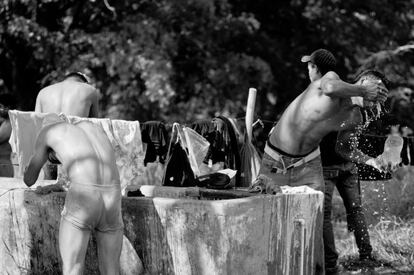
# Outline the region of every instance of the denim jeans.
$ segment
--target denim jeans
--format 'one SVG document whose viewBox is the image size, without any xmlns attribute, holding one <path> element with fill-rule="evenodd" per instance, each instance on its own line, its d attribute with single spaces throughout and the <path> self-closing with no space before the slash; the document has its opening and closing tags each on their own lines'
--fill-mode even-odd
<svg viewBox="0 0 414 275">
<path fill-rule="evenodd" d="M 332 197 L 335 185 L 342 199 L 346 210 L 347 223 L 349 231 L 353 231 L 361 260 L 362 259 L 371 257 L 372 248 L 370 243 L 370 239 L 361 203 L 360 183 L 357 174 L 351 173 L 351 171 L 346 171 L 339 169 L 334 169 L 324 168 L 325 182 L 324 216 L 323 235 L 324 239 L 325 265 L 326 268 L 332 268 L 336 266 L 338 254 L 335 247 L 333 230 L 331 221 L 332 211 Z"/>
<path fill-rule="evenodd" d="M 278 186 L 288 185 L 289 186 L 297 186 L 306 185 L 316 190 L 324 192 L 324 183 L 323 174 L 320 155 L 317 157 L 303 164 L 298 167 L 294 167 L 287 170 L 285 174 L 281 173 L 277 173 L 273 172 L 275 167 L 276 168 L 282 169 L 300 160 L 302 158 L 294 158 L 283 156 L 281 161 L 274 160 L 271 156 L 266 153 L 263 154 L 259 175 L 264 175 L 270 179 L 271 179 L 272 183 Z"/>
<path fill-rule="evenodd" d="M 286 185 L 291 186 L 297 186 L 306 185 L 318 191 L 324 192 L 324 184 L 323 173 L 320 156 L 317 157 L 299 166 L 287 170 L 285 174 L 281 173 L 274 173 L 275 168 L 282 169 L 300 160 L 302 158 L 294 158 L 283 156 L 281 161 L 276 161 L 266 153 L 264 153 L 259 174 L 259 178 L 265 176 L 268 180 L 266 184 L 269 185 L 282 186 Z M 318 229 L 315 233 L 315 245 L 313 249 L 315 249 L 309 253 L 320 253 L 323 249 L 323 234 Z M 323 258 L 318 258 L 314 265 L 315 274 L 324 274 L 324 265 Z M 324 222 L 320 218 L 320 223 Z M 322 225 L 317 227 L 322 229 Z M 265 190 L 269 190 L 267 186 Z"/>
</svg>

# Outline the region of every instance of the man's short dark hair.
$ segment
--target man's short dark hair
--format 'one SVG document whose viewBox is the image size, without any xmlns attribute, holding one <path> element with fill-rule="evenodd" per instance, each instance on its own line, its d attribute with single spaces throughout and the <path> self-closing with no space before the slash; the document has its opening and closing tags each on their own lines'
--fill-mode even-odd
<svg viewBox="0 0 414 275">
<path fill-rule="evenodd" d="M 15 96 L 9 93 L 3 93 L 5 94 L 0 94 L 0 104 L 9 109 L 15 109 L 17 106 L 17 102 Z"/>
<path fill-rule="evenodd" d="M 71 72 L 67 74 L 64 79 L 71 78 L 69 77 L 74 77 L 84 82 L 85 83 L 89 83 L 88 79 L 87 79 L 86 75 L 80 72 Z"/>
<path fill-rule="evenodd" d="M 0 94 L 0 117 L 7 119 L 9 118 L 8 113 L 9 110 L 12 109 L 16 109 L 17 105 L 16 99 L 15 98 L 12 94 L 6 93 L 2 94 Z"/>
<path fill-rule="evenodd" d="M 381 80 L 387 89 L 389 89 L 390 83 L 390 82 L 385 76 L 383 73 L 376 70 L 371 69 L 369 70 L 365 70 L 358 74 L 356 77 L 354 82 L 358 82 L 361 78 L 365 77 L 371 79 L 377 80 Z"/>
<path fill-rule="evenodd" d="M 319 71 L 323 75 L 330 71 L 335 71 L 337 63 L 335 58 L 333 54 L 329 51 L 325 49 L 318 49 L 311 53 L 311 55 L 303 56 L 301 59 L 302 62 L 311 62 L 317 66 Z"/>
</svg>

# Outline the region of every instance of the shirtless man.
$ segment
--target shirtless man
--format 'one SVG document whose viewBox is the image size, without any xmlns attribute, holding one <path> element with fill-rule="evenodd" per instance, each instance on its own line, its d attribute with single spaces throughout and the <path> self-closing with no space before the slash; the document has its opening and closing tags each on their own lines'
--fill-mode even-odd
<svg viewBox="0 0 414 275">
<path fill-rule="evenodd" d="M 122 246 L 123 224 L 121 213 L 121 193 L 119 176 L 115 161 L 115 157 L 112 146 L 103 129 L 87 121 L 80 122 L 74 125 L 64 122 L 57 116 L 46 121 L 36 141 L 36 149 L 24 174 L 24 181 L 28 187 L 34 184 L 44 163 L 49 159 L 60 162 L 67 174 L 71 183 L 67 193 L 59 230 L 59 247 L 63 265 L 63 274 L 82 274 L 88 242 L 92 230 L 96 230 L 100 274 L 120 274 L 120 264 L 119 260 Z"/>
<path fill-rule="evenodd" d="M 9 141 L 12 129 L 9 117 L 8 116 L 8 108 L 4 106 L 4 105 L 0 103 L 0 177 L 13 177 L 14 173 L 13 166 L 11 160 L 11 156 L 12 150 Z"/>
<path fill-rule="evenodd" d="M 64 80 L 46 87 L 41 90 L 38 95 L 36 101 L 35 112 L 50 113 L 63 113 L 66 115 L 70 115 L 82 117 L 98 117 L 99 104 L 98 106 L 99 95 L 97 91 L 93 86 L 89 85 L 86 76 L 78 72 L 73 72 L 66 75 Z M 57 173 L 56 165 L 50 165 L 48 162 L 44 169 L 45 179 L 56 179 Z"/>
<path fill-rule="evenodd" d="M 0 94 L 0 177 L 14 177 L 14 170 L 13 165 L 11 159 L 12 150 L 9 141 L 11 135 L 12 129 L 8 113 L 10 109 L 16 109 L 16 103 L 14 97 L 10 94 L 6 93 L 4 94 Z"/>
<path fill-rule="evenodd" d="M 70 115 L 82 117 L 98 117 L 99 104 L 98 106 L 99 95 L 96 89 L 88 83 L 87 78 L 82 74 L 78 72 L 69 73 L 62 82 L 55 83 L 42 89 L 37 96 L 36 103 L 35 112 L 50 113 L 63 113 L 66 115 Z"/>
<path fill-rule="evenodd" d="M 308 63 L 309 76 L 312 81 L 304 92 L 303 92 L 289 105 L 272 131 L 266 144 L 257 184 L 265 184 L 266 193 L 277 193 L 282 185 L 294 186 L 307 185 L 317 190 L 324 191 L 324 183 L 319 148 L 319 144 L 323 137 L 330 132 L 342 130 L 354 125 L 348 125 L 346 121 L 352 121 L 354 105 L 351 101 L 351 97 L 360 97 L 368 101 L 385 102 L 387 95 L 387 90 L 383 84 L 371 82 L 364 86 L 360 83 L 350 84 L 342 81 L 334 71 L 336 60 L 328 50 L 319 49 L 308 56 L 303 56 L 302 61 Z"/>
<path fill-rule="evenodd" d="M 266 144 L 259 174 L 251 189 L 265 189 L 267 193 L 274 194 L 280 191 L 280 186 L 286 185 L 293 186 L 306 185 L 316 190 L 324 192 L 324 181 L 319 146 L 322 138 L 330 132 L 354 126 L 347 124 L 355 114 L 351 97 L 358 96 L 370 101 L 384 102 L 386 98 L 386 87 L 377 83 L 367 83 L 364 87 L 361 83 L 351 84 L 342 81 L 334 71 L 336 64 L 334 56 L 328 50 L 318 49 L 309 56 L 304 56 L 301 62 L 307 62 L 309 75 L 311 82 L 305 91 L 300 94 L 286 109 L 272 131 Z M 316 244 L 313 253 L 320 253 L 323 249 L 323 235 L 318 226 L 315 234 Z M 323 257 L 315 261 L 315 274 L 324 274 Z M 320 218 L 321 224 L 324 219 Z"/>
</svg>

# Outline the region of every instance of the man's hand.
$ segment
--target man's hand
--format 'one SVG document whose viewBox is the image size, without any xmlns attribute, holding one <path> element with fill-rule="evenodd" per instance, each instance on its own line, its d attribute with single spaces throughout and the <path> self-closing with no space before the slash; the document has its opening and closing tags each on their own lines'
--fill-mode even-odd
<svg viewBox="0 0 414 275">
<path fill-rule="evenodd" d="M 383 173 L 392 172 L 393 172 L 399 168 L 400 161 L 397 163 L 393 163 L 395 162 L 388 161 L 381 155 L 379 155 L 379 156 L 374 159 L 375 158 L 371 158 L 364 163 L 373 167 Z"/>
<path fill-rule="evenodd" d="M 281 192 L 281 188 L 272 181 L 272 179 L 264 175 L 259 175 L 253 183 L 248 192 L 255 193 L 270 194 L 274 195 Z"/>
<path fill-rule="evenodd" d="M 373 81 L 365 82 L 368 84 L 364 84 L 365 90 L 365 94 L 364 92 L 363 98 L 368 101 L 383 103 L 386 101 L 388 92 L 387 88 L 385 87 L 383 83 L 379 80 L 380 81 Z"/>
<path fill-rule="evenodd" d="M 371 158 L 369 159 L 365 162 L 365 164 L 370 166 L 380 171 L 381 172 L 383 172 L 380 167 L 380 166 L 379 162 L 378 165 L 376 159 L 372 158 Z"/>
</svg>

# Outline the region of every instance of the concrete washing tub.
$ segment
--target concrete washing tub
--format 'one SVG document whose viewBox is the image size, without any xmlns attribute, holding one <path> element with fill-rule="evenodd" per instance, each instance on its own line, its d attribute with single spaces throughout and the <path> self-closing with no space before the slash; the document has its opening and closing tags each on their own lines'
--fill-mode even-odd
<svg viewBox="0 0 414 275">
<path fill-rule="evenodd" d="M 122 274 L 136 274 L 140 268 L 140 258 L 147 274 L 318 274 L 323 261 L 322 243 L 314 237 L 322 231 L 322 211 L 323 197 L 322 193 L 265 195 L 243 197 L 243 193 L 228 192 L 229 199 L 212 200 L 212 198 L 225 197 L 226 192 L 217 192 L 196 188 L 183 188 L 142 186 L 141 191 L 146 197 L 123 198 L 123 217 L 125 225 L 123 250 L 121 256 Z M 0 218 L 2 243 L 0 241 L 0 274 L 61 274 L 61 268 L 57 239 L 60 214 L 63 207 L 65 193 L 54 193 L 46 195 L 39 195 L 30 190 L 16 189 L 25 186 L 20 179 L 0 178 Z M 87 254 L 85 274 L 97 274 L 96 246 L 93 239 Z M 51 181 L 39 181 L 39 185 L 51 184 Z"/>
</svg>

